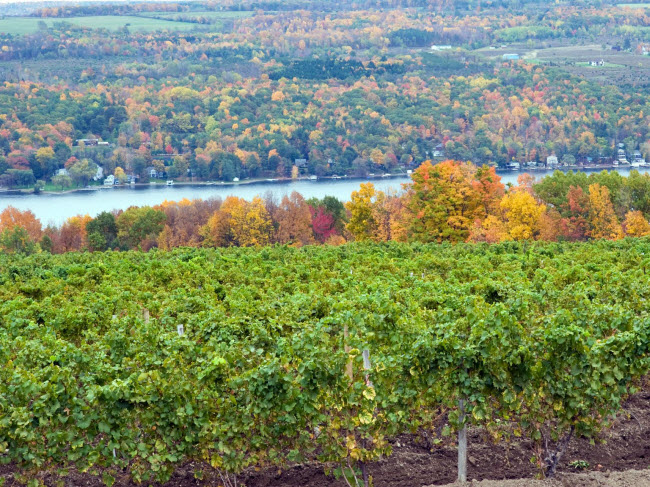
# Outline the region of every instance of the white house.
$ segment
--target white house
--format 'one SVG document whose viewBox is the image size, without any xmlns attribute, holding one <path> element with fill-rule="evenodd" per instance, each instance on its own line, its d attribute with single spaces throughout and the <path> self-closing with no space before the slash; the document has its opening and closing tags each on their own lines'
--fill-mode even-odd
<svg viewBox="0 0 650 487">
<path fill-rule="evenodd" d="M 109 175 L 104 181 L 104 185 L 109 186 L 111 186 L 115 184 L 115 178 L 113 175 Z"/>
<path fill-rule="evenodd" d="M 546 162 L 547 166 L 556 166 L 559 164 L 557 156 L 553 155 L 547 157 Z"/>
</svg>

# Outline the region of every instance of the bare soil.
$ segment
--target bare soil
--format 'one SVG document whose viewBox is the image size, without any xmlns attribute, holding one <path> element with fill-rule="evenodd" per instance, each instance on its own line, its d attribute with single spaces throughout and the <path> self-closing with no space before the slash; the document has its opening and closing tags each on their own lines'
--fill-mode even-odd
<svg viewBox="0 0 650 487">
<path fill-rule="evenodd" d="M 599 442 L 592 446 L 586 438 L 573 439 L 558 469 L 557 479 L 551 480 L 533 480 L 539 477 L 539 471 L 531 459 L 533 455 L 532 445 L 526 441 L 508 445 L 494 445 L 486 441 L 480 430 L 469 431 L 468 478 L 474 481 L 469 484 L 484 487 L 611 487 L 650 487 L 650 386 L 630 398 L 611 429 L 603 433 Z M 393 456 L 369 466 L 376 487 L 455 485 L 457 452 L 453 446 L 429 449 L 414 437 L 404 436 L 394 440 Z M 269 469 L 248 472 L 239 479 L 245 487 L 319 487 L 323 486 L 344 487 L 345 483 L 325 474 L 323 466 L 318 464 L 305 464 L 283 470 Z M 209 467 L 196 463 L 188 463 L 178 469 L 170 481 L 159 487 L 217 486 L 222 484 Z M 45 485 L 55 487 L 99 487 L 103 484 L 100 476 L 71 471 L 66 477 L 60 478 L 52 474 L 38 475 Z M 0 484 L 4 487 L 17 487 L 22 484 L 17 477 L 20 473 L 14 466 L 0 466 Z M 116 487 L 135 487 L 126 474 L 114 482 Z M 583 472 L 570 465 L 576 461 L 587 462 L 589 466 Z M 202 481 L 194 477 L 197 471 L 203 471 Z"/>
</svg>

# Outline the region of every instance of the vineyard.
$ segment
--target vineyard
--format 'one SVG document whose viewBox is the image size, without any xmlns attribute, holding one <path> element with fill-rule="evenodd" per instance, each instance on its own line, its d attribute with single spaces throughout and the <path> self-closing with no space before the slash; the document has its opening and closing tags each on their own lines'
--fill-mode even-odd
<svg viewBox="0 0 650 487">
<path fill-rule="evenodd" d="M 71 467 L 98 475 L 108 487 L 125 471 L 137 482 L 166 481 L 179 466 L 195 461 L 210 464 L 225 486 L 234 486 L 242 472 L 261 467 L 285 468 L 302 462 L 319 461 L 350 485 L 372 484 L 367 465 L 391 455 L 392 439 L 403 434 L 415 435 L 431 447 L 455 445 L 457 432 L 468 423 L 500 445 L 525 438 L 534 445 L 530 453 L 541 474 L 552 477 L 570 441 L 576 438 L 599 440 L 599 433 L 613 421 L 627 396 L 635 392 L 650 367 L 650 318 L 646 304 L 650 296 L 650 241 L 641 238 L 583 243 L 510 242 L 498 244 L 350 244 L 337 247 L 193 249 L 181 248 L 173 251 L 0 255 L 0 463 L 18 467 L 29 485 L 39 485 L 35 474 L 46 470 L 59 473 Z"/>
</svg>

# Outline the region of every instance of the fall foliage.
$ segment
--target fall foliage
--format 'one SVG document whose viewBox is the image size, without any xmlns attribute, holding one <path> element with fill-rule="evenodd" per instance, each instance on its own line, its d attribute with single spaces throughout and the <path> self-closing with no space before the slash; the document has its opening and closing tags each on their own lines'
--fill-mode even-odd
<svg viewBox="0 0 650 487">
<path fill-rule="evenodd" d="M 528 176 L 521 178 L 517 186 L 505 188 L 493 169 L 450 160 L 435 165 L 427 162 L 414 171 L 411 182 L 399 192 L 377 190 L 373 183 L 362 183 L 345 204 L 333 197 L 306 200 L 295 191 L 278 201 L 270 194 L 248 200 L 233 196 L 224 199 L 166 201 L 154 207 L 132 207 L 124 211 L 104 212 L 93 218 L 87 215 L 71 217 L 59 228 L 49 227 L 44 230 L 32 212 L 7 207 L 0 215 L 0 247 L 13 252 L 33 252 L 41 250 L 51 252 L 115 250 L 188 247 L 262 246 L 272 244 L 299 246 L 316 244 L 339 245 L 347 241 L 485 242 L 490 243 L 513 240 L 580 241 L 591 239 L 613 239 L 650 236 L 650 207 L 646 202 L 646 188 L 650 188 L 650 175 L 633 171 L 627 179 L 616 173 L 556 173 L 538 181 Z"/>
</svg>

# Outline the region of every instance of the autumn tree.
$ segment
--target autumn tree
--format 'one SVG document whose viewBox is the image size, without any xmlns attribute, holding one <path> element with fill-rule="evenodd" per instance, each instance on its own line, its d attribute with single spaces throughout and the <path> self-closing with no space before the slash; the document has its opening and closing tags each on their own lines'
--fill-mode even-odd
<svg viewBox="0 0 650 487">
<path fill-rule="evenodd" d="M 501 201 L 500 206 L 504 213 L 507 238 L 514 240 L 526 240 L 533 239 L 539 235 L 541 220 L 542 216 L 546 210 L 546 206 L 538 203 L 532 195 L 527 191 L 522 189 L 508 192 Z"/>
<path fill-rule="evenodd" d="M 270 216 L 261 198 L 255 197 L 250 203 L 241 198 L 231 196 L 226 199 L 218 210 L 211 216 L 206 225 L 201 228 L 200 233 L 204 240 L 202 245 L 209 246 L 258 246 L 270 243 L 273 228 Z"/>
<path fill-rule="evenodd" d="M 200 234 L 203 240 L 202 245 L 207 246 L 225 247 L 236 245 L 231 225 L 232 213 L 237 207 L 247 205 L 246 201 L 241 198 L 233 196 L 229 196 L 224 201 L 220 208 L 214 212 L 205 225 L 200 230 Z"/>
<path fill-rule="evenodd" d="M 326 211 L 324 207 L 320 206 L 316 208 L 310 206 L 310 211 L 312 219 L 312 226 L 313 234 L 320 243 L 324 243 L 333 235 L 337 234 L 335 227 L 334 229 L 335 222 L 334 217 Z"/>
<path fill-rule="evenodd" d="M 588 213 L 589 233 L 590 237 L 596 239 L 617 239 L 622 237 L 622 231 L 621 226 L 615 212 L 610 196 L 609 188 L 597 183 L 589 185 L 589 209 Z"/>
<path fill-rule="evenodd" d="M 560 233 L 568 240 L 576 241 L 583 240 L 587 237 L 588 231 L 588 225 L 587 218 L 589 210 L 589 195 L 585 193 L 581 186 L 570 186 L 566 198 L 566 203 L 560 207 L 566 218 L 562 225 Z"/>
<path fill-rule="evenodd" d="M 477 169 L 472 186 L 477 193 L 483 208 L 483 214 L 486 216 L 492 214 L 497 214 L 499 211 L 499 205 L 502 198 L 505 193 L 505 187 L 501 181 L 501 177 L 496 172 L 494 167 L 484 165 Z"/>
<path fill-rule="evenodd" d="M 427 161 L 414 171 L 405 206 L 407 213 L 409 239 L 428 242 L 448 240 L 454 242 L 463 241 L 467 239 L 475 219 L 482 214 L 483 207 L 481 197 L 474 186 L 474 166 L 450 160 L 434 165 Z"/>
<path fill-rule="evenodd" d="M 639 210 L 627 212 L 623 225 L 627 236 L 634 237 L 641 237 L 650 235 L 650 224 L 643 214 L 643 212 Z"/>
<path fill-rule="evenodd" d="M 386 195 L 380 191 L 376 191 L 375 186 L 371 183 L 361 183 L 359 191 L 353 191 L 349 201 L 344 204 L 349 213 L 349 219 L 346 228 L 356 241 L 364 241 L 369 240 L 376 241 L 380 240 L 380 234 L 379 229 L 381 221 L 378 218 L 379 214 L 379 210 L 382 206 Z"/>
<path fill-rule="evenodd" d="M 0 214 L 0 232 L 7 230 L 11 230 L 15 227 L 20 227 L 25 229 L 30 239 L 34 242 L 40 240 L 42 233 L 42 226 L 40 221 L 35 216 L 33 212 L 29 210 L 21 211 L 12 206 L 7 206 Z"/>
<path fill-rule="evenodd" d="M 314 243 L 314 239 L 312 231 L 312 217 L 309 206 L 301 194 L 294 191 L 290 196 L 284 196 L 276 212 L 275 217 L 278 227 L 276 234 L 276 239 L 280 244 L 292 243 L 300 245 L 305 245 Z"/>
<path fill-rule="evenodd" d="M 87 235 L 87 224 L 93 220 L 89 215 L 79 215 L 68 218 L 60 228 L 58 243 L 54 250 L 56 253 L 82 250 L 88 246 Z"/>
<path fill-rule="evenodd" d="M 252 201 L 243 205 L 236 206 L 231 213 L 231 229 L 234 240 L 238 246 L 260 246 L 269 244 L 271 240 L 272 230 L 273 226 L 269 215 L 261 198 L 255 197 Z"/>
<path fill-rule="evenodd" d="M 168 250 L 175 247 L 183 246 L 196 247 L 200 246 L 203 239 L 200 233 L 200 228 L 207 224 L 210 218 L 221 206 L 221 199 L 196 200 L 190 201 L 185 199 L 178 202 L 164 202 L 157 208 L 162 210 L 166 215 L 166 222 L 163 230 L 158 237 L 158 247 L 164 250 Z"/>
<path fill-rule="evenodd" d="M 116 167 L 114 172 L 114 176 L 119 182 L 119 183 L 123 184 L 127 182 L 128 178 L 123 168 L 118 166 L 119 167 Z"/>
</svg>

